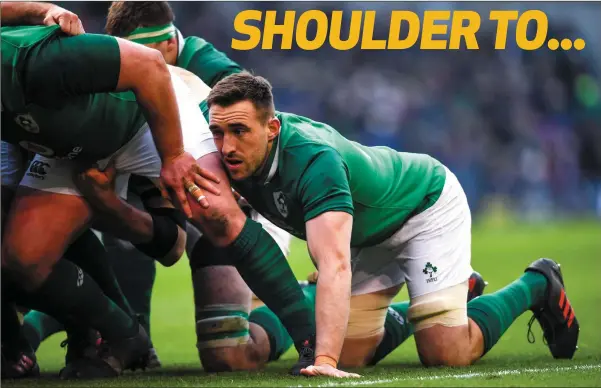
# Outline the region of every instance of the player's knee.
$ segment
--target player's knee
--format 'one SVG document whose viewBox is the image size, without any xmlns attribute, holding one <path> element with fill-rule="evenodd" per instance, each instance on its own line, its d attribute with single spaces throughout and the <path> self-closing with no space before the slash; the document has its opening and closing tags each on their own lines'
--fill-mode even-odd
<svg viewBox="0 0 601 388">
<path fill-rule="evenodd" d="M 3 241 L 1 262 L 3 271 L 22 287 L 28 291 L 33 291 L 39 287 L 45 280 L 51 272 L 52 265 L 44 260 L 44 252 L 39 250 L 34 244 L 13 244 L 10 240 Z"/>
<path fill-rule="evenodd" d="M 172 208 L 152 208 L 148 210 L 153 222 L 153 236 L 150 242 L 139 244 L 133 244 L 137 249 L 160 262 L 164 266 L 168 267 L 174 265 L 182 256 L 185 250 L 186 242 L 186 234 L 185 230 L 186 224 L 185 216 L 180 212 Z"/>
<path fill-rule="evenodd" d="M 245 306 L 233 304 L 214 304 L 197 308 L 196 315 L 197 348 L 199 352 L 199 356 L 204 368 L 208 372 L 218 372 L 247 369 L 253 364 L 248 358 L 245 348 L 250 340 L 248 314 Z"/>
<path fill-rule="evenodd" d="M 254 357 L 247 351 L 248 345 L 244 345 L 216 348 L 210 348 L 199 350 L 199 356 L 204 370 L 209 373 L 214 373 L 235 371 L 250 370 L 258 369 L 261 365 L 258 359 Z"/>
<path fill-rule="evenodd" d="M 184 254 L 186 249 L 186 232 L 182 229 L 178 227 L 178 236 L 175 244 L 172 248 L 170 252 L 162 258 L 161 263 L 164 266 L 169 267 L 177 263 Z"/>
<path fill-rule="evenodd" d="M 400 286 L 396 286 L 381 291 L 360 295 L 352 295 L 350 302 L 350 315 L 345 339 L 339 362 L 340 366 L 345 368 L 356 367 L 362 367 L 366 365 L 371 361 L 379 343 L 384 335 L 384 325 L 388 308 L 392 299 L 400 290 Z"/>
<path fill-rule="evenodd" d="M 464 366 L 472 364 L 472 355 L 469 349 L 470 340 L 465 296 L 467 292 L 467 282 L 415 298 L 412 301 L 408 313 L 408 318 L 414 326 L 416 342 L 420 359 L 424 366 Z"/>
<path fill-rule="evenodd" d="M 339 366 L 343 368 L 359 368 L 368 365 L 372 358 L 379 343 L 383 336 L 383 330 L 382 332 L 369 337 L 359 338 L 346 338 L 343 347 L 339 361 Z"/>
</svg>

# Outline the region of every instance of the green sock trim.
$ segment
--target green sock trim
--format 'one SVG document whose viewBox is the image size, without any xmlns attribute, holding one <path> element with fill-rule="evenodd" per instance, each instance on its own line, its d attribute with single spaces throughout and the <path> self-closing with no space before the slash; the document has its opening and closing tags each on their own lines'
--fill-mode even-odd
<svg viewBox="0 0 601 388">
<path fill-rule="evenodd" d="M 196 320 L 219 317 L 241 317 L 248 320 L 249 314 L 244 311 L 238 311 L 221 309 L 217 308 L 213 309 L 205 307 L 196 311 Z"/>
<path fill-rule="evenodd" d="M 262 327 L 266 332 L 268 336 L 270 344 L 270 353 L 268 361 L 278 360 L 284 352 L 288 350 L 293 345 L 293 341 L 281 322 L 275 314 L 265 306 L 261 306 L 261 307 L 254 309 L 249 316 L 249 321 Z"/>
<path fill-rule="evenodd" d="M 199 334 L 198 333 L 197 338 L 198 342 L 204 342 L 208 341 L 215 340 L 230 338 L 235 338 L 247 336 L 249 335 L 249 329 L 246 330 L 242 330 L 234 332 L 221 333 Z"/>
<path fill-rule="evenodd" d="M 495 345 L 504 333 L 518 317 L 544 296 L 546 290 L 547 282 L 546 278 L 542 274 L 534 272 L 526 272 L 517 280 L 502 289 L 490 294 L 484 295 L 470 301 L 467 305 L 467 309 L 468 317 L 472 319 L 480 328 L 484 339 L 484 355 Z"/>
</svg>

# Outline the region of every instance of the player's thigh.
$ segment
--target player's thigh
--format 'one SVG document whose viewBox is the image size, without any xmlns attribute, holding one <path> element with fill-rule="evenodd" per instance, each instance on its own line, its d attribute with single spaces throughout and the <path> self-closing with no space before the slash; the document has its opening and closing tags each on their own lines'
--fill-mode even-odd
<svg viewBox="0 0 601 388">
<path fill-rule="evenodd" d="M 18 272 L 26 271 L 25 276 L 32 277 L 31 281 L 38 282 L 43 281 L 56 261 L 62 256 L 68 245 L 87 225 L 91 217 L 90 208 L 74 187 L 69 163 L 60 163 L 65 161 L 56 161 L 37 156 L 33 162 L 18 188 L 6 220 L 2 250 L 2 267 L 13 269 Z"/>
<path fill-rule="evenodd" d="M 376 350 L 384 335 L 384 325 L 389 305 L 402 287 L 402 283 L 385 289 L 365 294 L 355 295 L 351 295 L 350 306 L 350 312 L 347 330 L 339 362 L 342 367 L 361 367 L 369 364 Z"/>
<path fill-rule="evenodd" d="M 247 217 L 240 208 L 233 195 L 229 179 L 223 167 L 221 159 L 217 152 L 213 152 L 203 156 L 197 160 L 199 166 L 212 172 L 220 178 L 220 184 L 215 184 L 220 191 L 220 195 L 217 196 L 207 192 L 205 194 L 210 205 L 207 209 L 203 208 L 188 194 L 193 217 L 189 220 L 193 225 L 200 229 L 205 236 L 214 244 L 218 246 L 224 246 L 228 245 L 237 237 L 244 226 Z"/>
</svg>

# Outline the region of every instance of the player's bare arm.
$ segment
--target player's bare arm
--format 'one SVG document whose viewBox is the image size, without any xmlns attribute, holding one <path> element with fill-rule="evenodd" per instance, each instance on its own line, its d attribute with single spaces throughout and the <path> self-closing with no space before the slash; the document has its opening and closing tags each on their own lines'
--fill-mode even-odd
<svg viewBox="0 0 601 388">
<path fill-rule="evenodd" d="M 3 2 L 0 4 L 1 10 L 1 21 L 3 25 L 20 25 L 24 24 L 41 25 L 52 25 L 59 24 L 62 31 L 70 35 L 77 35 L 85 33 L 82 23 L 77 15 L 59 6 L 50 3 L 34 2 Z"/>
<path fill-rule="evenodd" d="M 111 234 L 118 238 L 129 241 L 136 247 L 155 259 L 165 266 L 170 266 L 176 263 L 184 253 L 186 241 L 185 220 L 169 201 L 161 196 L 159 191 L 150 180 L 140 177 L 132 183 L 140 182 L 134 191 L 141 192 L 146 211 L 140 210 L 121 199 L 115 190 L 116 169 L 112 166 L 103 171 L 91 168 L 75 176 L 75 183 L 92 207 L 94 211 L 94 222 L 93 226 L 97 229 Z"/>
<path fill-rule="evenodd" d="M 307 240 L 308 248 L 320 272 L 317 284 L 316 305 L 317 336 L 315 365 L 307 368 L 300 372 L 309 376 L 323 375 L 334 377 L 359 377 L 359 375 L 336 370 L 346 332 L 349 315 L 350 305 L 351 278 L 350 247 L 353 218 L 349 213 L 344 212 L 330 211 L 322 214 L 310 220 L 306 224 Z"/>
</svg>

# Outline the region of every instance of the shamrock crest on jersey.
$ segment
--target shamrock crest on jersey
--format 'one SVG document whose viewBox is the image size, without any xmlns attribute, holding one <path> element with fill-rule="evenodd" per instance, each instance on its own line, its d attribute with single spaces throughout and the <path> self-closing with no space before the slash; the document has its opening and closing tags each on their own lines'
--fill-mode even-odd
<svg viewBox="0 0 601 388">
<path fill-rule="evenodd" d="M 16 116 L 14 120 L 17 124 L 18 125 L 26 131 L 32 133 L 36 134 L 39 133 L 40 129 L 38 125 L 30 114 L 26 113 L 28 114 L 20 114 Z"/>
<path fill-rule="evenodd" d="M 278 191 L 273 193 L 274 202 L 278 211 L 279 211 L 281 215 L 285 218 L 288 216 L 288 208 L 286 202 L 286 198 L 283 192 L 282 191 Z"/>
</svg>

